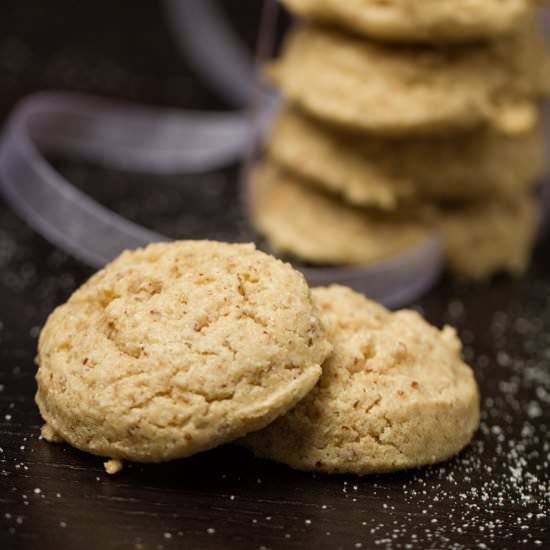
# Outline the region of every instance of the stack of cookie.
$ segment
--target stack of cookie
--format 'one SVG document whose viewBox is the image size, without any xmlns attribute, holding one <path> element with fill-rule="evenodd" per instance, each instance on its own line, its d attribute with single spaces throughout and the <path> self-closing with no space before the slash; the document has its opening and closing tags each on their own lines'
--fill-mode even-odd
<svg viewBox="0 0 550 550">
<path fill-rule="evenodd" d="M 280 59 L 268 71 L 286 100 L 267 139 L 266 157 L 255 170 L 250 187 L 253 216 L 257 228 L 266 236 L 275 250 L 318 264 L 367 265 L 396 254 L 426 237 L 436 228 L 442 231 L 449 267 L 466 277 L 485 278 L 499 271 L 520 272 L 526 267 L 537 226 L 538 213 L 532 190 L 544 171 L 544 149 L 540 104 L 550 90 L 550 63 L 535 17 L 535 1 L 525 0 L 471 2 L 464 0 L 392 0 L 383 2 L 371 0 L 284 0 L 288 7 L 306 20 L 291 31 Z"/>
</svg>

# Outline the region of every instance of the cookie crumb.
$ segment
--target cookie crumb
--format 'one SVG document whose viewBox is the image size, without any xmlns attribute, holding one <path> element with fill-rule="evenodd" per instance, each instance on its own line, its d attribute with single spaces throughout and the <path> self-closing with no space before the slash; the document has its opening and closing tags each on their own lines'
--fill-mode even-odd
<svg viewBox="0 0 550 550">
<path fill-rule="evenodd" d="M 123 463 L 121 460 L 117 459 L 110 459 L 104 463 L 104 467 L 106 472 L 110 475 L 113 475 L 121 471 L 123 467 Z"/>
<path fill-rule="evenodd" d="M 64 441 L 50 425 L 46 423 L 41 428 L 40 434 L 43 439 L 51 443 L 60 443 Z"/>
</svg>

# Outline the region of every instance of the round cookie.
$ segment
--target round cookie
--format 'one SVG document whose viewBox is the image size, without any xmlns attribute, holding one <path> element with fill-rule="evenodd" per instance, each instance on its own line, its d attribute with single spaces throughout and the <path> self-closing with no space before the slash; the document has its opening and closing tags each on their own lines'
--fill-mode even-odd
<svg viewBox="0 0 550 550">
<path fill-rule="evenodd" d="M 386 41 L 407 42 L 451 42 L 468 41 L 491 38 L 510 33 L 531 14 L 536 4 L 535 0 L 393 0 L 386 1 L 373 0 L 283 0 L 284 4 L 292 11 L 304 17 L 321 22 L 338 24 L 347 29 Z"/>
<path fill-rule="evenodd" d="M 476 130 L 462 134 L 419 139 L 386 139 L 349 132 L 325 124 L 290 107 L 286 107 L 278 115 L 266 145 L 270 156 L 279 164 L 325 189 L 340 195 L 349 203 L 360 206 L 373 206 L 390 210 L 397 208 L 403 200 L 418 199 L 450 200 L 489 197 L 493 195 L 514 195 L 533 186 L 542 175 L 545 167 L 544 135 L 540 126 L 524 135 L 512 137 L 488 130 Z"/>
<path fill-rule="evenodd" d="M 394 136 L 450 132 L 486 125 L 512 135 L 528 132 L 536 126 L 538 119 L 538 101 L 550 89 L 550 63 L 541 34 L 533 23 L 510 37 L 489 43 L 469 46 L 433 48 L 417 46 L 392 46 L 380 44 L 329 29 L 300 25 L 290 32 L 281 58 L 270 67 L 269 75 L 287 98 L 311 114 L 345 127 Z"/>
<path fill-rule="evenodd" d="M 251 183 L 251 203 L 253 220 L 256 227 L 265 236 L 276 251 L 289 254 L 306 261 L 319 264 L 368 265 L 413 246 L 437 228 L 441 231 L 448 267 L 455 273 L 470 279 L 484 279 L 502 271 L 517 275 L 526 270 L 534 241 L 538 218 L 534 199 L 528 192 L 509 197 L 492 197 L 487 200 L 443 206 L 433 203 L 412 204 L 393 213 L 353 207 L 321 191 L 307 181 L 280 168 L 270 160 L 257 169 Z"/>
<path fill-rule="evenodd" d="M 392 214 L 371 210 L 356 209 L 326 194 L 270 161 L 264 161 L 253 173 L 249 187 L 251 213 L 254 225 L 268 240 L 272 248 L 280 253 L 288 254 L 306 261 L 319 264 L 367 265 L 395 255 L 414 246 L 430 235 L 430 226 L 417 216 L 402 212 Z"/>
<path fill-rule="evenodd" d="M 153 245 L 125 253 L 91 278 L 48 318 L 39 340 L 36 402 L 48 426 L 44 433 L 59 438 L 84 451 L 108 457 L 145 462 L 155 462 L 188 456 L 240 437 L 265 426 L 292 407 L 312 389 L 321 374 L 320 366 L 330 350 L 304 278 L 287 264 L 256 250 L 254 246 L 202 241 L 185 241 Z M 110 472 L 119 468 L 117 460 L 108 462 Z"/>
<path fill-rule="evenodd" d="M 513 275 L 520 275 L 526 270 L 535 239 L 539 217 L 535 200 L 528 192 L 508 198 L 503 197 L 465 205 L 442 207 L 437 211 L 437 222 L 443 234 L 449 268 L 455 273 L 469 279 L 478 280 L 485 279 L 499 271 L 505 271 Z"/>
<path fill-rule="evenodd" d="M 472 370 L 461 359 L 461 345 L 453 328 L 445 327 L 441 332 L 428 324 L 415 312 L 405 310 L 393 313 L 345 287 L 333 287 L 313 289 L 313 297 L 321 313 L 321 320 L 334 347 L 333 352 L 323 366 L 323 374 L 317 386 L 291 411 L 263 430 L 252 434 L 243 440 L 243 444 L 259 456 L 276 460 L 301 470 L 337 473 L 367 474 L 394 471 L 443 461 L 456 454 L 469 443 L 479 423 L 479 394 Z"/>
</svg>

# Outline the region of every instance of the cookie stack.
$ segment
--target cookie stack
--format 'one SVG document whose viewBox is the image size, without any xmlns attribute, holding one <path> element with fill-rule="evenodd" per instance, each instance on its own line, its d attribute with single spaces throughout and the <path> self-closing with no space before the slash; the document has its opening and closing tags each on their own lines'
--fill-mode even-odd
<svg viewBox="0 0 550 550">
<path fill-rule="evenodd" d="M 287 264 L 256 250 L 254 246 L 202 241 L 183 241 L 155 245 L 125 253 L 90 279 L 50 316 L 39 338 L 36 402 L 46 423 L 41 432 L 46 440 L 69 443 L 80 450 L 111 458 L 104 464 L 109 474 L 120 470 L 122 459 L 140 462 L 158 462 L 185 457 L 237 439 L 256 453 L 304 470 L 362 474 L 397 470 L 437 462 L 456 454 L 470 441 L 479 423 L 479 395 L 473 372 L 461 359 L 461 345 L 453 328 L 434 329 L 414 311 L 391 312 L 345 287 L 309 289 L 303 276 Z"/>
<path fill-rule="evenodd" d="M 371 0 L 284 0 L 288 7 L 306 20 L 291 30 L 280 58 L 267 71 L 286 99 L 267 140 L 266 154 L 254 173 L 250 188 L 254 223 L 276 250 L 318 264 L 366 265 L 397 254 L 439 228 L 444 240 L 449 268 L 469 278 L 486 278 L 499 271 L 518 273 L 526 268 L 539 217 L 532 190 L 544 171 L 544 148 L 540 104 L 550 90 L 550 63 L 536 18 L 534 0 L 517 0 L 473 2 L 465 0 L 392 0 L 383 2 Z"/>
</svg>

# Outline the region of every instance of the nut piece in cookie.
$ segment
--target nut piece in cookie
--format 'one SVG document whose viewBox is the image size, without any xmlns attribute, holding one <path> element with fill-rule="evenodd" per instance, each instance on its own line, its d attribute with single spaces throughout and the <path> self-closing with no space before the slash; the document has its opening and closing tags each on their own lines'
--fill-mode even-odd
<svg viewBox="0 0 550 550">
<path fill-rule="evenodd" d="M 151 245 L 142 249 L 126 252 L 91 278 L 50 316 L 39 338 L 36 402 L 48 426 L 45 435 L 54 434 L 81 450 L 114 459 L 106 464 L 109 471 L 118 471 L 121 459 L 145 462 L 157 462 L 191 455 L 232 440 L 265 426 L 290 409 L 312 389 L 321 374 L 321 365 L 330 350 L 303 276 L 286 264 L 257 250 L 253 246 L 204 241 L 183 241 Z"/>
<path fill-rule="evenodd" d="M 241 442 L 259 456 L 276 460 L 301 470 L 337 473 L 365 474 L 400 470 L 443 461 L 456 454 L 469 443 L 479 424 L 479 394 L 473 371 L 461 360 L 461 345 L 453 328 L 446 327 L 441 331 L 429 325 L 416 312 L 403 310 L 393 313 L 345 287 L 333 286 L 313 290 L 314 301 L 321 312 L 321 320 L 334 347 L 333 353 L 323 366 L 323 374 L 315 389 L 291 411 L 263 430 L 250 435 Z"/>
</svg>

